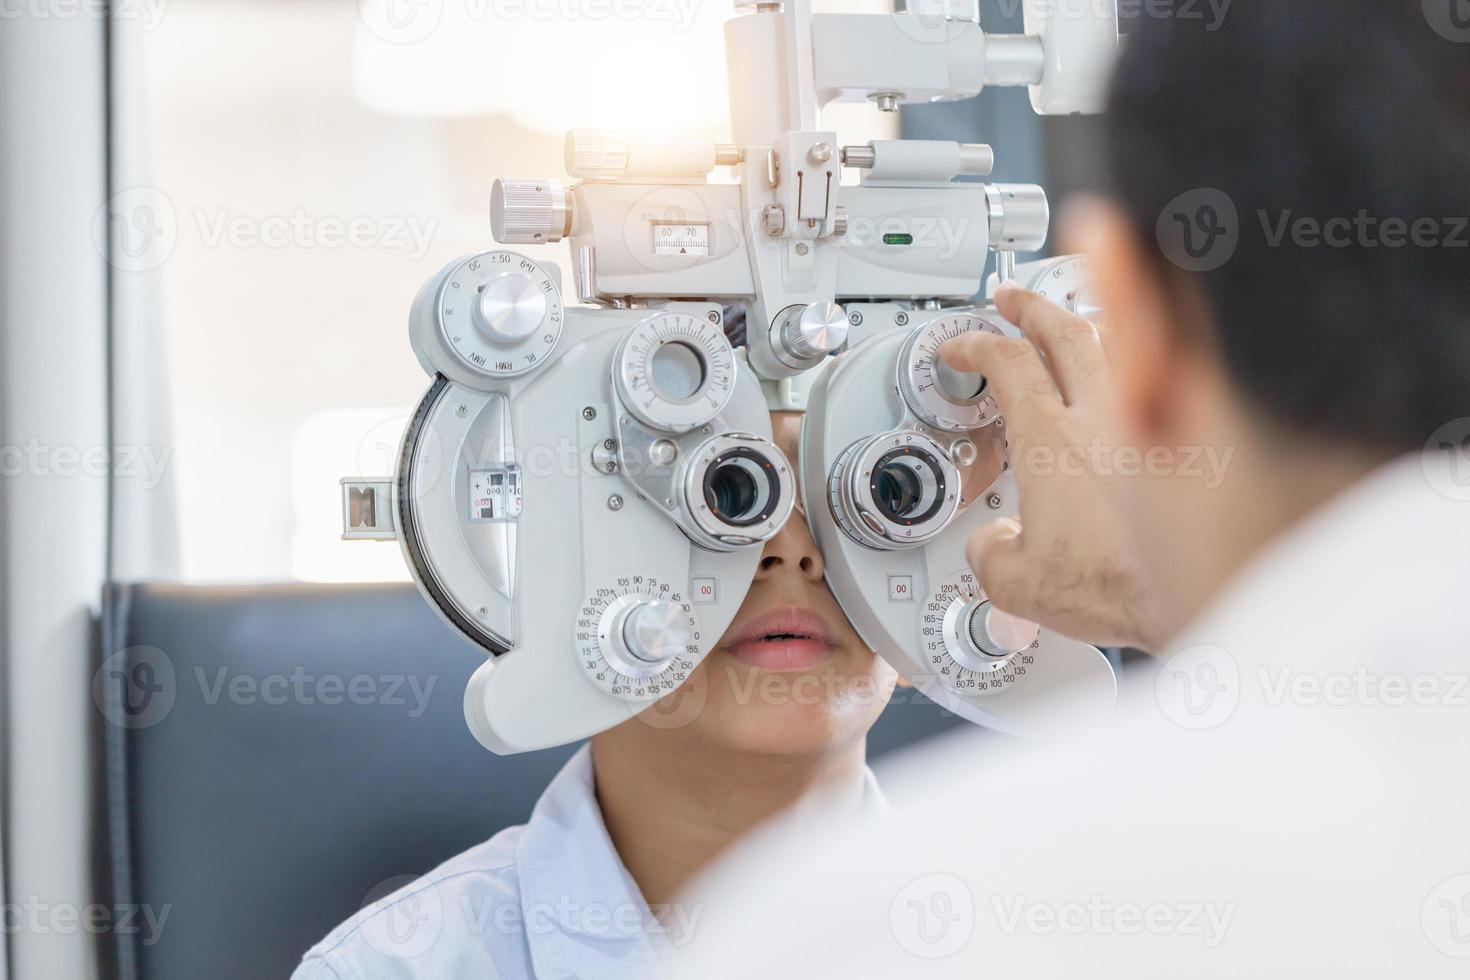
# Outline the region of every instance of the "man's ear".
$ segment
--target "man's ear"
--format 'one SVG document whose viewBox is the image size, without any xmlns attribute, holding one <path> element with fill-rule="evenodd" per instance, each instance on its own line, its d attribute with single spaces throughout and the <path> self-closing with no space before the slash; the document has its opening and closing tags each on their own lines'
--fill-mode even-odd
<svg viewBox="0 0 1470 980">
<path fill-rule="evenodd" d="M 1120 207 L 1102 197 L 1088 196 L 1069 203 L 1062 217 L 1062 242 L 1067 251 L 1086 253 L 1104 318 L 1100 333 L 1116 380 L 1124 439 L 1138 446 L 1168 444 L 1179 419 L 1181 386 L 1193 373 L 1178 319 L 1180 314 L 1159 261 L 1147 242 L 1142 242 Z"/>
</svg>

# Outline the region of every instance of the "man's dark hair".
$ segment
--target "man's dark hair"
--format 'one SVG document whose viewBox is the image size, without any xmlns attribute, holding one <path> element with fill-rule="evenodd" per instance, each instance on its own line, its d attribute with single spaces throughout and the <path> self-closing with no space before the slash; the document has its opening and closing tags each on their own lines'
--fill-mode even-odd
<svg viewBox="0 0 1470 980">
<path fill-rule="evenodd" d="M 1188 5 L 1174 4 L 1171 16 L 1150 16 L 1151 4 L 1137 5 L 1138 17 L 1125 22 L 1125 51 L 1112 89 L 1107 130 L 1113 192 L 1145 241 L 1156 247 L 1163 275 L 1194 280 L 1210 310 L 1215 344 L 1234 383 L 1260 414 L 1287 432 L 1381 453 L 1418 449 L 1441 424 L 1470 415 L 1470 23 L 1463 0 L 1234 0 L 1219 22 L 1178 17 Z M 1225 224 L 1231 204 L 1237 214 L 1234 250 Z M 1313 243 L 1313 224 L 1293 224 L 1304 217 L 1333 238 Z"/>
</svg>

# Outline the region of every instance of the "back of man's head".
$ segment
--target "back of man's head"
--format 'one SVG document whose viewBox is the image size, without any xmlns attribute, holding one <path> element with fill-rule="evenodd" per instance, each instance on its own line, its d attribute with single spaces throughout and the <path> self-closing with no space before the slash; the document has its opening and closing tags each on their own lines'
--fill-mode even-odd
<svg viewBox="0 0 1470 980">
<path fill-rule="evenodd" d="M 1160 273 L 1179 288 L 1198 287 L 1210 312 L 1208 327 L 1232 383 L 1257 412 L 1291 434 L 1384 455 L 1417 448 L 1441 425 L 1470 415 L 1470 11 L 1461 0 L 1235 0 L 1221 17 L 1185 17 L 1187 5 L 1140 5 L 1136 20 L 1125 22 L 1126 48 L 1110 99 L 1109 154 L 1115 195 L 1140 235 L 1158 254 Z"/>
</svg>

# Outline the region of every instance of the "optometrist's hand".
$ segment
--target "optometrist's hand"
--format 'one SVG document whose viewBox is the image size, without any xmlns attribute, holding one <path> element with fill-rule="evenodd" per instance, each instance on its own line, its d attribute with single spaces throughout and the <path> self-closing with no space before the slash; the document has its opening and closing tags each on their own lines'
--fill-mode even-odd
<svg viewBox="0 0 1470 980">
<path fill-rule="evenodd" d="M 938 355 L 954 369 L 983 373 L 1005 417 L 1013 473 L 1018 484 L 1020 520 L 1000 518 L 976 530 L 967 544 L 967 560 L 997 607 L 1077 639 L 1101 645 L 1153 646 L 1156 619 L 1148 609 L 1149 587 L 1124 522 L 1121 496 L 1128 482 L 1111 478 L 1087 462 L 1100 458 L 1097 449 L 1115 446 L 1117 411 L 1113 378 L 1096 327 L 1031 292 L 1008 285 L 997 292 L 996 303 L 1001 314 L 1020 327 L 1026 339 L 972 333 L 943 344 Z"/>
</svg>

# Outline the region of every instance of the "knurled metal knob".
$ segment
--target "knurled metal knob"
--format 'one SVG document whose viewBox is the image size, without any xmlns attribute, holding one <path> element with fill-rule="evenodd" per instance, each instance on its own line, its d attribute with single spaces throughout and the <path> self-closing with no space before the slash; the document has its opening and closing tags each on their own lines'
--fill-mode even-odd
<svg viewBox="0 0 1470 980">
<path fill-rule="evenodd" d="M 848 338 L 849 321 L 845 310 L 836 302 L 820 301 L 811 304 L 790 306 L 779 313 L 775 327 L 777 341 L 782 352 L 798 361 L 816 360 L 841 348 Z"/>
<path fill-rule="evenodd" d="M 1009 657 L 1029 647 L 1039 636 L 1039 627 L 1036 623 L 1013 616 L 995 608 L 989 600 L 981 600 L 969 612 L 967 631 L 970 640 L 977 650 L 990 657 L 999 658 Z"/>
<path fill-rule="evenodd" d="M 989 215 L 989 243 L 994 249 L 1013 252 L 1033 252 L 1042 248 L 1047 238 L 1050 217 L 1049 206 L 1044 189 L 1035 184 L 986 184 L 985 190 Z"/>
<path fill-rule="evenodd" d="M 532 178 L 525 179 L 504 178 L 493 181 L 490 211 L 492 234 L 501 244 L 543 244 L 556 242 L 571 233 L 572 207 L 569 191 L 563 183 L 556 180 Z"/>
</svg>

